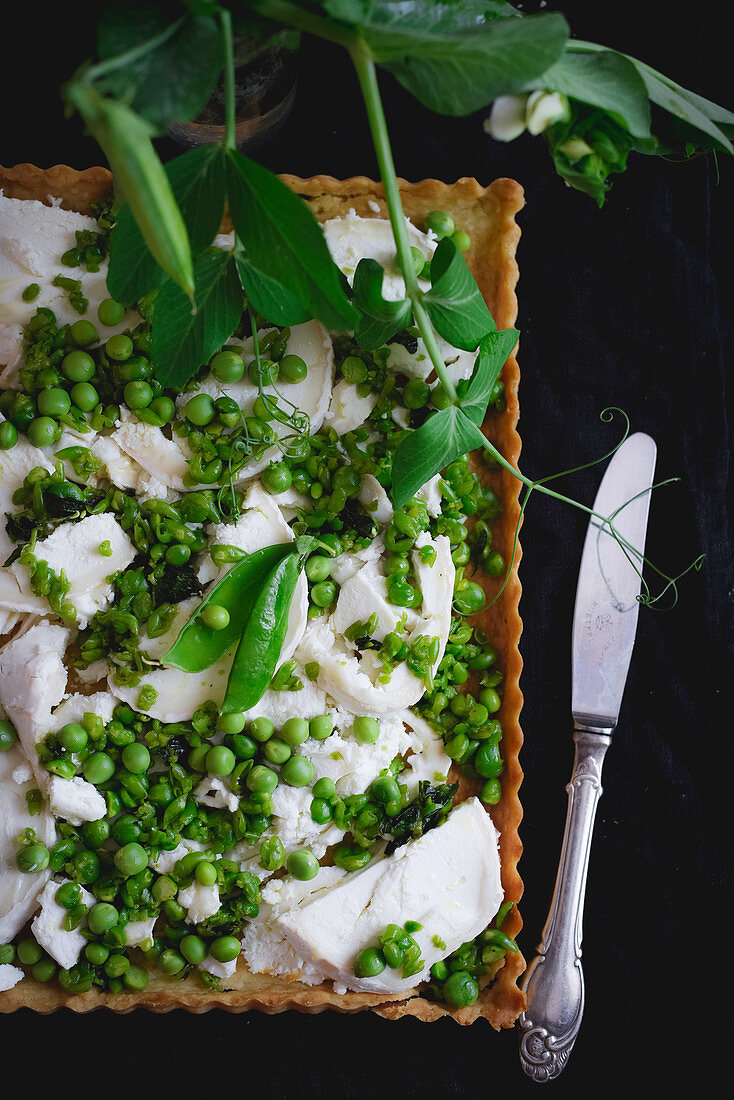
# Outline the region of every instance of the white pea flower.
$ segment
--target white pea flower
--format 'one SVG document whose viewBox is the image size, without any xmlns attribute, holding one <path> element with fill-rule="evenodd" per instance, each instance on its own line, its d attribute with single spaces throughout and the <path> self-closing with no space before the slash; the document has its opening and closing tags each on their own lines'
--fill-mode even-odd
<svg viewBox="0 0 734 1100">
<path fill-rule="evenodd" d="M 508 142 L 521 135 L 526 127 L 526 109 L 529 98 L 528 94 L 500 96 L 494 100 L 489 117 L 484 121 L 483 128 L 495 140 Z"/>
<path fill-rule="evenodd" d="M 556 92 L 537 90 L 529 96 L 526 109 L 526 125 L 529 132 L 534 135 L 540 134 L 549 126 L 568 117 L 568 103 L 566 97 Z"/>
</svg>

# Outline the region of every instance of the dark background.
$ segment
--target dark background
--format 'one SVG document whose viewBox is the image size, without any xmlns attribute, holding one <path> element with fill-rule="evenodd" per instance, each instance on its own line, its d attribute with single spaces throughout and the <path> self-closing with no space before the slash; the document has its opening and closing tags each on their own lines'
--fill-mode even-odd
<svg viewBox="0 0 734 1100">
<path fill-rule="evenodd" d="M 731 690 L 733 674 L 729 365 L 732 345 L 732 162 L 725 156 L 675 164 L 633 155 L 602 209 L 558 180 L 541 140 L 526 136 L 507 146 L 489 142 L 480 125 L 485 113 L 461 121 L 430 114 L 387 77 L 381 81 L 398 173 L 409 179 L 514 176 L 526 190 L 519 261 L 522 468 L 534 478 L 584 463 L 609 451 L 620 430 L 598 419 L 605 406 L 617 406 L 658 442 L 658 479 L 681 478 L 652 496 L 648 556 L 671 575 L 705 552 L 704 569 L 683 579 L 675 610 L 643 610 L 619 725 L 607 757 L 592 852 L 584 924 L 584 957 L 587 1003 L 581 1032 L 565 1072 L 549 1089 L 594 1089 L 601 1083 L 629 1088 L 709 1083 L 715 1066 L 727 1067 L 732 1015 L 727 993 L 731 946 Z M 427 1026 L 410 1019 L 390 1023 L 369 1015 L 147 1014 L 37 1017 L 23 1011 L 2 1021 L 3 1048 L 24 1074 L 121 1095 L 372 1096 L 488 1096 L 541 1088 L 523 1077 L 515 1031 L 494 1034 L 483 1022 L 462 1030 L 449 1019 Z M 547 913 L 561 840 L 572 757 L 569 650 L 574 591 L 585 524 L 582 514 L 535 494 L 522 531 L 524 733 L 522 950 L 531 958 Z M 0 162 L 86 167 L 105 161 L 76 118 L 65 120 L 57 87 L 93 49 L 94 6 L 43 8 L 15 4 L 16 36 L 7 36 L 0 82 L 2 109 Z M 603 5 L 576 1 L 547 5 L 565 12 L 575 35 L 629 52 L 706 97 L 732 109 L 730 45 L 722 6 L 709 1 L 683 7 L 627 0 Z M 342 176 L 377 172 L 354 78 L 338 50 L 309 40 L 302 50 L 296 108 L 277 137 L 254 155 L 274 171 Z M 598 468 L 566 479 L 565 491 L 590 505 L 602 470 Z M 166 159 L 180 150 L 165 140 L 159 148 Z"/>
</svg>

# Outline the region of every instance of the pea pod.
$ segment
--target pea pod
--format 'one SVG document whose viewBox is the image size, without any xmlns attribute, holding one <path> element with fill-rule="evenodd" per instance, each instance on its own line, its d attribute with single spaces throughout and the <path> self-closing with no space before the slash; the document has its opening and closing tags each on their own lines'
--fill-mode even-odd
<svg viewBox="0 0 734 1100">
<path fill-rule="evenodd" d="M 256 597 L 237 649 L 229 677 L 225 697 L 220 709 L 222 715 L 246 712 L 260 700 L 272 679 L 287 631 L 290 608 L 303 559 L 297 548 L 292 548 L 290 552 L 278 562 L 270 572 Z"/>
<path fill-rule="evenodd" d="M 291 544 L 276 544 L 256 551 L 235 564 L 210 590 L 204 599 L 187 621 L 171 647 L 162 659 L 164 664 L 171 665 L 189 673 L 201 672 L 221 659 L 242 633 L 254 607 L 254 602 L 262 589 L 264 580 L 284 557 L 293 552 Z M 200 615 L 205 606 L 225 606 L 230 616 L 228 625 L 219 631 L 206 626 Z"/>
<path fill-rule="evenodd" d="M 190 242 L 183 218 L 174 197 L 168 177 L 151 141 L 152 127 L 122 103 L 103 97 L 88 84 L 72 81 L 65 88 L 66 96 L 79 111 L 92 134 L 104 151 L 113 174 L 119 197 L 128 202 L 141 233 L 151 253 L 159 265 L 193 301 L 195 287 Z"/>
</svg>

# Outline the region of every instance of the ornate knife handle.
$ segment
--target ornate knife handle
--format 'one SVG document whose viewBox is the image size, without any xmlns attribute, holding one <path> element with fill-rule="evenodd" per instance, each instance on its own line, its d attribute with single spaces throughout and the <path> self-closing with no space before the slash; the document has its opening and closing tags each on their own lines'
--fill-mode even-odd
<svg viewBox="0 0 734 1100">
<path fill-rule="evenodd" d="M 584 982 L 581 964 L 582 917 L 591 842 L 596 808 L 602 792 L 601 775 L 603 760 L 611 739 L 611 730 L 576 726 L 574 733 L 575 751 L 572 777 L 567 787 L 568 805 L 562 848 L 551 906 L 537 954 L 526 971 L 522 984 L 528 1007 L 520 1018 L 520 1059 L 525 1073 L 539 1082 L 557 1077 L 565 1067 L 580 1028 L 584 1005 Z"/>
</svg>

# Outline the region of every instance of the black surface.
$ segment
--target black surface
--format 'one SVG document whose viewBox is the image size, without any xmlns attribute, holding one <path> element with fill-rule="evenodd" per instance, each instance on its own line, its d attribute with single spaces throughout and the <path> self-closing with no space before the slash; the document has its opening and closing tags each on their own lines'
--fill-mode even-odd
<svg viewBox="0 0 734 1100">
<path fill-rule="evenodd" d="M 732 164 L 724 157 L 675 165 L 634 155 L 602 210 L 557 179 L 541 141 L 525 137 L 507 146 L 489 143 L 479 117 L 454 121 L 424 111 L 388 78 L 382 85 L 398 172 L 409 179 L 512 176 L 526 189 L 519 260 L 522 467 L 532 477 L 575 466 L 605 453 L 618 437 L 619 423 L 605 427 L 598 417 L 607 405 L 624 408 L 634 429 L 648 432 L 658 441 L 658 477 L 681 479 L 653 495 L 648 546 L 650 559 L 673 574 L 704 551 L 705 569 L 684 579 L 675 611 L 643 610 L 620 721 L 607 760 L 592 852 L 584 926 L 587 1004 L 579 1039 L 561 1079 L 544 1087 L 571 1090 L 710 1082 L 717 1066 L 728 1067 L 731 898 L 731 753 L 732 617 L 730 359 L 732 344 Z M 2 1024 L 7 1060 L 54 1080 L 126 1095 L 371 1096 L 488 1096 L 540 1088 L 520 1072 L 515 1031 L 496 1035 L 485 1025 L 460 1030 L 450 1019 L 433 1025 L 344 1016 L 184 1014 L 36 1018 L 22 1011 Z M 560 845 L 571 764 L 569 640 L 575 584 L 585 524 L 582 515 L 536 494 L 523 525 L 524 782 L 522 948 L 531 957 L 547 912 Z M 102 161 L 76 119 L 64 120 L 57 87 L 91 48 L 92 31 L 79 7 L 40 14 L 28 6 L 14 16 L 23 24 L 18 41 L 31 43 L 16 74 L 3 65 L 1 163 L 69 164 L 82 168 Z M 576 35 L 628 51 L 708 97 L 732 108 L 729 49 L 723 6 L 709 1 L 682 8 L 627 0 L 603 7 L 576 1 L 561 5 Z M 300 89 L 295 109 L 279 136 L 257 154 L 271 169 L 298 173 L 375 174 L 354 78 L 337 50 L 310 43 L 302 51 Z M 600 476 L 601 468 L 567 479 L 566 490 L 590 505 Z M 178 151 L 163 142 L 164 157 Z"/>
</svg>

